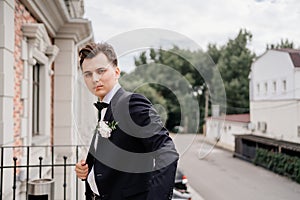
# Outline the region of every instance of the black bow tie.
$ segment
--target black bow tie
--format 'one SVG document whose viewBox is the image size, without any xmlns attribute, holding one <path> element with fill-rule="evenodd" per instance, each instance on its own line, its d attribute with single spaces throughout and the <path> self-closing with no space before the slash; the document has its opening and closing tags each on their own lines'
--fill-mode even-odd
<svg viewBox="0 0 300 200">
<path fill-rule="evenodd" d="M 101 112 L 101 111 L 103 108 L 107 108 L 109 104 L 107 103 L 101 102 L 97 101 L 99 102 L 94 103 L 95 107 Z"/>
<path fill-rule="evenodd" d="M 95 106 L 98 110 L 98 123 L 101 119 L 101 112 L 103 108 L 107 108 L 109 104 L 103 102 L 99 102 L 99 101 L 93 104 L 95 105 Z"/>
</svg>

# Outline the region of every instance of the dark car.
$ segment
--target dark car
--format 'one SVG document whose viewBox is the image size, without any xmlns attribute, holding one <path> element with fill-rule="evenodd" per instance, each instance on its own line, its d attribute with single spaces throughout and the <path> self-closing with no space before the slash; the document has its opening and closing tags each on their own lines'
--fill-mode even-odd
<svg viewBox="0 0 300 200">
<path fill-rule="evenodd" d="M 176 173 L 174 189 L 173 188 L 173 193 L 172 200 L 191 200 L 192 198 L 192 197 L 189 191 L 187 186 L 188 180 L 187 178 L 182 171 L 178 169 Z"/>
</svg>

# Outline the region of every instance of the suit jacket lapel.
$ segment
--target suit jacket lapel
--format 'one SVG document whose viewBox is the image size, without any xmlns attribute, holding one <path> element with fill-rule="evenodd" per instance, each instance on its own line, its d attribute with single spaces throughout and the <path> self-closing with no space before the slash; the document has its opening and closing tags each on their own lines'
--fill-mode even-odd
<svg viewBox="0 0 300 200">
<path fill-rule="evenodd" d="M 115 107 L 118 100 L 125 92 L 126 91 L 122 88 L 120 88 L 113 97 L 110 102 L 104 117 L 103 120 L 106 121 L 112 121 L 114 119 L 113 115 L 112 110 L 116 110 L 112 108 L 114 108 Z"/>
</svg>

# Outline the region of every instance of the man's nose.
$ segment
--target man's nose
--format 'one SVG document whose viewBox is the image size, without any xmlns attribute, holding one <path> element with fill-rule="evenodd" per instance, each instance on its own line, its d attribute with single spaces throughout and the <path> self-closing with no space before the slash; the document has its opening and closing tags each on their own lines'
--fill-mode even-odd
<svg viewBox="0 0 300 200">
<path fill-rule="evenodd" d="M 99 80 L 101 77 L 102 76 L 94 72 L 93 73 L 93 81 L 98 82 L 96 81 L 100 81 Z"/>
</svg>

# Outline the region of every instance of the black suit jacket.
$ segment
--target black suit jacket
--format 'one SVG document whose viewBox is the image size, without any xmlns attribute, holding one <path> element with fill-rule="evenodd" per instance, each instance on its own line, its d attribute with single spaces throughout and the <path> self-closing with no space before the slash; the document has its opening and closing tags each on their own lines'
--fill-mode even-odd
<svg viewBox="0 0 300 200">
<path fill-rule="evenodd" d="M 117 128 L 111 132 L 111 136 L 108 138 L 98 137 L 97 151 L 94 153 L 91 147 L 87 157 L 87 162 L 90 171 L 94 165 L 95 179 L 101 198 L 112 200 L 121 200 L 125 199 L 136 200 L 162 200 L 171 199 L 177 165 L 178 155 L 173 142 L 169 136 L 167 131 L 163 126 L 159 116 L 150 103 L 144 96 L 137 94 L 127 92 L 121 88 L 115 94 L 108 107 L 103 121 L 113 122 L 112 121 L 118 122 Z M 86 199 L 90 199 L 91 189 L 86 181 Z"/>
</svg>

